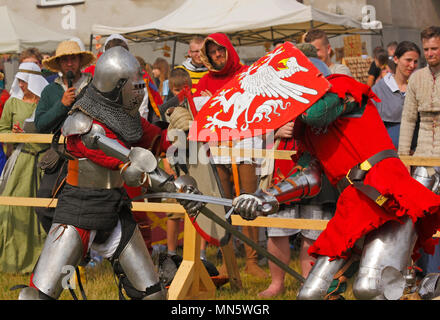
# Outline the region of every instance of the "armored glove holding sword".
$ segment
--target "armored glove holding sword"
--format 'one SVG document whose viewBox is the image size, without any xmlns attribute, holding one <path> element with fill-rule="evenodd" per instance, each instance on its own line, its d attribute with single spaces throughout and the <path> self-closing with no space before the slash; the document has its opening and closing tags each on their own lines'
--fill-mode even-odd
<svg viewBox="0 0 440 320">
<path fill-rule="evenodd" d="M 110 260 L 122 287 L 131 299 L 166 299 L 166 293 L 159 279 L 144 241 L 131 213 L 131 202 L 123 187 L 124 182 L 129 186 L 139 186 L 146 183 L 151 191 L 198 193 L 195 183 L 188 175 L 178 181 L 157 167 L 156 159 L 150 150 L 158 148 L 165 151 L 168 146 L 160 129 L 140 117 L 138 109 L 143 98 L 145 84 L 142 78 L 139 63 L 128 51 L 121 47 L 114 47 L 104 53 L 97 63 L 94 78 L 83 97 L 76 102 L 62 127 L 62 133 L 67 139 L 67 151 L 76 158 L 69 161 L 67 183 L 59 198 L 52 226 L 39 259 L 33 271 L 30 286 L 25 288 L 20 292 L 19 299 L 57 299 L 65 286 L 64 266 L 76 267 L 91 246 L 100 255 Z M 189 213 L 194 212 L 202 207 L 203 203 L 181 199 L 181 203 Z"/>
</svg>

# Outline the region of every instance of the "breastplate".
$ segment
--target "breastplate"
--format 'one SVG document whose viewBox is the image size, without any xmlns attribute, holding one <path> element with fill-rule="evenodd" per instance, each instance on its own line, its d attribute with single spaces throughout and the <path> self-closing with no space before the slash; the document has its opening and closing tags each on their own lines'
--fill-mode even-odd
<svg viewBox="0 0 440 320">
<path fill-rule="evenodd" d="M 89 159 L 84 158 L 73 160 L 69 160 L 68 168 L 67 183 L 78 187 L 100 189 L 110 189 L 123 187 L 123 180 L 118 170 L 111 170 L 96 164 Z"/>
</svg>

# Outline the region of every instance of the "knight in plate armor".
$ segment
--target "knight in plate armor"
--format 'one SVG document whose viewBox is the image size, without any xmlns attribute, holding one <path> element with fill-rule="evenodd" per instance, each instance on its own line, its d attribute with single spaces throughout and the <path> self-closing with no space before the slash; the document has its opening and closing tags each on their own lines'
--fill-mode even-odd
<svg viewBox="0 0 440 320">
<path fill-rule="evenodd" d="M 371 99 L 378 99 L 369 87 L 345 75 L 332 75 L 327 78 L 332 86 L 326 94 L 296 119 L 294 136 L 315 159 L 309 162 L 309 166 L 287 178 L 268 190 L 259 190 L 253 194 L 242 195 L 234 199 L 234 208 L 244 219 L 253 220 L 259 215 L 266 215 L 276 211 L 280 203 L 315 196 L 320 188 L 320 170 L 324 172 L 333 186 L 337 187 L 340 193 L 335 214 L 308 252 L 317 260 L 299 292 L 297 299 L 310 300 L 329 298 L 329 287 L 348 270 L 347 265 L 358 255 L 358 273 L 353 285 L 353 291 L 356 299 L 399 299 L 403 296 L 411 260 L 417 260 L 419 247 L 432 255 L 436 241 L 432 237 L 440 227 L 440 197 L 430 190 L 436 187 L 436 178 L 418 169 L 418 180 L 424 180 L 429 189 L 412 177 L 398 156 L 395 148 Z"/>
<path fill-rule="evenodd" d="M 158 168 L 153 152 L 166 150 L 169 145 L 161 129 L 149 123 L 140 116 L 138 109 L 143 99 L 145 86 L 138 61 L 125 49 L 119 46 L 107 50 L 100 58 L 96 65 L 94 78 L 84 94 L 74 105 L 62 127 L 62 133 L 66 138 L 66 149 L 73 159 L 69 161 L 66 185 L 59 197 L 52 224 L 38 262 L 34 268 L 29 286 L 21 290 L 18 299 L 57 299 L 66 287 L 66 270 L 77 267 L 91 247 L 110 261 L 123 289 L 130 299 L 166 299 L 166 291 L 160 281 L 147 248 L 131 211 L 131 201 L 125 190 L 124 185 L 135 187 L 145 185 L 152 191 L 160 191 L 197 193 L 195 182 L 189 176 L 181 177 L 179 181 Z M 201 204 L 190 201 L 180 201 L 189 213 L 200 208 Z"/>
</svg>

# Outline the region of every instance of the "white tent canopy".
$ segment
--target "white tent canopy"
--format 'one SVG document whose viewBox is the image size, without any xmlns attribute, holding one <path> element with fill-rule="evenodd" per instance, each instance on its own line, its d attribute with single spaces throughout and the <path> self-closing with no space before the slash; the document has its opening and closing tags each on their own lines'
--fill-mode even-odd
<svg viewBox="0 0 440 320">
<path fill-rule="evenodd" d="M 235 45 L 255 45 L 278 39 L 284 40 L 303 33 L 312 27 L 326 30 L 328 34 L 371 33 L 371 30 L 362 29 L 362 23 L 348 16 L 333 14 L 318 10 L 293 0 L 224 0 L 218 1 L 196 0 L 186 0 L 179 8 L 167 15 L 155 21 L 144 25 L 132 27 L 119 27 L 105 26 L 96 24 L 92 26 L 92 34 L 107 35 L 115 33 L 121 34 L 135 41 L 157 41 L 174 38 L 180 41 L 187 42 L 195 34 L 205 35 L 216 32 L 222 32 L 227 34 Z"/>
<path fill-rule="evenodd" d="M 26 48 L 35 47 L 42 51 L 51 51 L 55 49 L 59 42 L 71 38 L 71 36 L 58 33 L 41 26 L 15 14 L 13 11 L 8 10 L 7 6 L 0 6 L 0 53 L 14 53 L 19 52 Z"/>
</svg>

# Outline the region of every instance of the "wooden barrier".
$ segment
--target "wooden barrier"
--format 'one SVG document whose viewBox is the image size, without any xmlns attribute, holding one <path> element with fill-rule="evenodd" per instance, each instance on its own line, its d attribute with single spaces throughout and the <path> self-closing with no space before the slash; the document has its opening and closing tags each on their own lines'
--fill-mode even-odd
<svg viewBox="0 0 440 320">
<path fill-rule="evenodd" d="M 280 218 L 273 218 L 269 216 L 265 217 L 258 217 L 254 220 L 250 221 L 242 219 L 239 215 L 232 215 L 231 217 L 232 225 L 239 226 L 275 227 L 278 228 L 304 229 L 317 230 L 324 230 L 329 220 L 300 219 Z M 57 199 L 41 198 L 15 197 L 0 197 L 0 205 L 22 206 L 41 207 L 56 207 Z M 132 202 L 133 207 L 131 211 L 154 212 L 179 213 L 186 213 L 185 209 L 180 204 L 168 203 L 138 202 Z M 436 233 L 435 237 L 440 237 L 440 232 Z"/>
<path fill-rule="evenodd" d="M 168 299 L 209 299 L 215 297 L 215 288 L 200 259 L 200 236 L 194 228 L 187 215 L 185 215 L 184 232 L 184 249 L 183 260 L 169 289 L 168 294 Z M 325 230 L 328 220 L 294 219 L 259 217 L 252 221 L 248 221 L 235 214 L 231 216 L 232 225 L 239 226 L 251 226 L 319 230 Z M 289 160 L 296 151 L 287 151 L 252 149 L 241 149 L 210 147 L 211 151 L 215 155 L 246 156 L 257 158 L 265 158 Z M 0 205 L 43 207 L 55 207 L 58 199 L 18 197 L 0 197 Z M 0 137 L 0 142 L 13 143 L 50 143 L 53 135 L 47 134 L 24 134 L 2 133 Z M 184 209 L 180 204 L 166 203 L 133 202 L 133 211 L 186 213 Z M 440 158 L 429 158 L 423 157 L 401 156 L 401 160 L 408 166 L 440 166 Z M 433 237 L 440 237 L 439 231 Z M 60 136 L 60 143 L 64 138 Z"/>
</svg>

